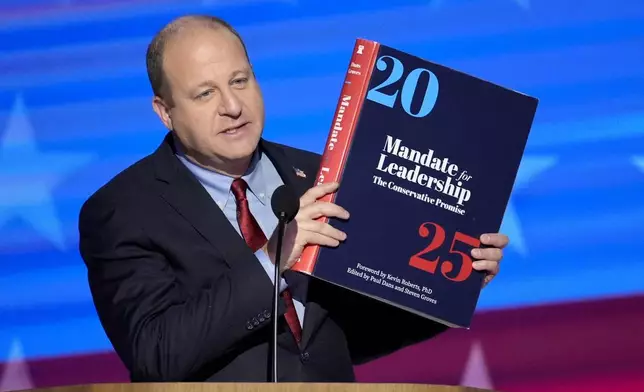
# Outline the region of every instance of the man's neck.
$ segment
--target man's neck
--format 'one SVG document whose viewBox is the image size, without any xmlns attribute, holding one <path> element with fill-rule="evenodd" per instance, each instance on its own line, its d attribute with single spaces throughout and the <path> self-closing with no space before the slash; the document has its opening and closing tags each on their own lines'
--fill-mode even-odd
<svg viewBox="0 0 644 392">
<path fill-rule="evenodd" d="M 218 173 L 224 175 L 235 178 L 243 176 L 248 170 L 251 161 L 250 157 L 240 161 L 230 162 L 220 162 L 216 163 L 204 160 L 205 159 L 197 159 L 190 155 L 186 155 L 186 158 L 192 162 L 204 168 Z"/>
</svg>

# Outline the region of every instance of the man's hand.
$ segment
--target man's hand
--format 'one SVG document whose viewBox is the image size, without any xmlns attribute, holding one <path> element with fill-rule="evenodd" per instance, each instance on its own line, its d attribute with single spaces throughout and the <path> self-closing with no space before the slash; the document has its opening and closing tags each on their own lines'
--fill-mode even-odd
<svg viewBox="0 0 644 392">
<path fill-rule="evenodd" d="M 342 219 L 349 219 L 349 213 L 344 209 L 333 203 L 323 202 L 317 200 L 327 194 L 335 192 L 340 184 L 336 183 L 329 183 L 310 188 L 300 199 L 300 208 L 297 215 L 286 227 L 282 244 L 281 263 L 280 270 L 282 272 L 290 268 L 301 254 L 305 246 L 310 244 L 335 247 L 346 239 L 346 234 L 326 223 L 314 220 L 320 217 L 334 217 Z M 276 230 L 267 244 L 267 252 L 271 261 L 276 262 L 276 255 L 278 230 Z"/>
<path fill-rule="evenodd" d="M 483 286 L 484 287 L 499 273 L 500 263 L 503 256 L 503 249 L 509 244 L 509 239 L 506 235 L 495 233 L 491 233 L 487 234 L 483 234 L 480 238 L 482 244 L 491 246 L 487 248 L 479 248 L 473 249 L 471 253 L 474 258 L 477 259 L 473 264 L 474 269 L 487 272 Z"/>
</svg>

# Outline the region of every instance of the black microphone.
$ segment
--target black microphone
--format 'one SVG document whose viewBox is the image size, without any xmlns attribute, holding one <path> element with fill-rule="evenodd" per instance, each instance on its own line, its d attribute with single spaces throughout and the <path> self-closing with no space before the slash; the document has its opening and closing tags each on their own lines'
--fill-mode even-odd
<svg viewBox="0 0 644 392">
<path fill-rule="evenodd" d="M 272 209 L 278 220 L 278 233 L 275 266 L 273 302 L 272 312 L 273 318 L 273 325 L 271 350 L 269 350 L 270 355 L 269 362 L 271 373 L 270 382 L 276 383 L 278 378 L 277 351 L 277 320 L 279 291 L 281 256 L 282 244 L 285 228 L 288 223 L 293 220 L 299 210 L 300 206 L 299 199 L 291 189 L 285 185 L 282 185 L 275 190 L 272 196 L 271 203 Z"/>
</svg>

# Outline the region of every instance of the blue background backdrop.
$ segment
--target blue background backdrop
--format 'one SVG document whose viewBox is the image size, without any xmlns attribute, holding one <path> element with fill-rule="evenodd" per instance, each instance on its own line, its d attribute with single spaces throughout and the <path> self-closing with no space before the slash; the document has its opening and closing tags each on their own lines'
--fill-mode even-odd
<svg viewBox="0 0 644 392">
<path fill-rule="evenodd" d="M 299 1 L 295 0 L 183 1 L 86 1 L 0 0 L 0 362 L 6 360 L 12 340 L 20 339 L 26 358 L 75 354 L 111 349 L 96 316 L 86 282 L 85 269 L 77 250 L 77 217 L 80 206 L 89 195 L 119 171 L 155 149 L 166 131 L 151 109 L 151 92 L 145 72 L 145 49 L 152 35 L 172 17 L 188 12 L 210 12 L 231 21 L 244 36 L 265 95 L 267 114 L 266 138 L 318 152 L 322 152 L 355 37 L 367 37 L 540 98 L 540 105 L 502 231 L 512 236 L 500 276 L 483 293 L 478 309 L 483 310 L 644 293 L 644 259 L 642 255 L 644 211 L 644 5 L 641 0 L 499 0 Z"/>
</svg>

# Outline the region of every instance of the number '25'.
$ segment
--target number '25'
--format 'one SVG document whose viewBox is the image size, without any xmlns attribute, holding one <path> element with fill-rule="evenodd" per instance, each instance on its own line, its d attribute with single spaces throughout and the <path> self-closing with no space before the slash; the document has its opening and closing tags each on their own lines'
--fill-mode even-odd
<svg viewBox="0 0 644 392">
<path fill-rule="evenodd" d="M 472 258 L 467 254 L 455 249 L 455 245 L 460 242 L 476 247 L 480 247 L 480 240 L 457 231 L 452 239 L 449 253 L 461 259 L 461 267 L 458 273 L 454 278 L 446 275 L 454 270 L 454 262 L 447 260 L 443 260 L 441 266 L 441 272 L 444 277 L 455 282 L 460 282 L 465 280 L 472 274 Z M 446 235 L 444 228 L 436 223 L 430 222 L 425 222 L 419 228 L 419 234 L 425 238 L 429 236 L 430 232 L 427 226 L 433 226 L 435 233 L 427 247 L 412 256 L 409 261 L 409 265 L 428 272 L 434 274 L 440 261 L 440 256 L 432 260 L 427 260 L 421 257 L 426 254 L 441 247 L 445 241 Z"/>
<path fill-rule="evenodd" d="M 428 70 L 423 68 L 417 68 L 411 71 L 406 77 L 401 89 L 397 88 L 393 94 L 385 94 L 379 90 L 398 82 L 404 74 L 404 64 L 398 59 L 388 55 L 383 55 L 377 59 L 376 67 L 380 71 L 385 71 L 389 68 L 389 64 L 385 59 L 391 60 L 391 70 L 386 80 L 369 90 L 367 94 L 367 99 L 391 108 L 393 108 L 400 92 L 401 93 L 400 102 L 402 107 L 407 114 L 414 117 L 425 117 L 431 112 L 437 100 L 439 88 L 439 84 L 435 74 Z M 426 72 L 429 76 L 429 81 L 424 94 L 421 105 L 417 112 L 412 112 L 411 104 L 418 86 L 419 77 Z"/>
</svg>

